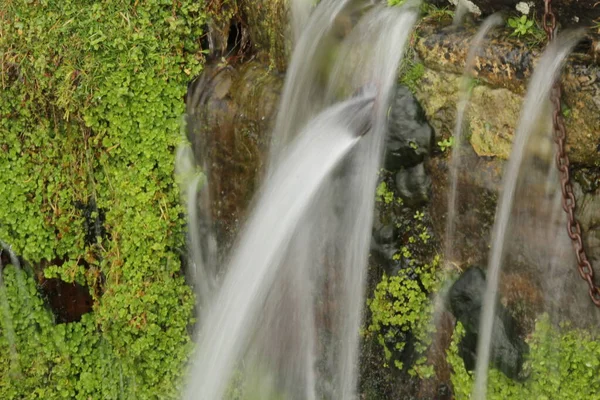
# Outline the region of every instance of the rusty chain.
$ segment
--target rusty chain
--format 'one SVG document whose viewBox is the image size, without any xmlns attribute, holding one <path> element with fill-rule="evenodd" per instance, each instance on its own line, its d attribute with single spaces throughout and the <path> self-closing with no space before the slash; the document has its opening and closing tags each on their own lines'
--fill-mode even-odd
<svg viewBox="0 0 600 400">
<path fill-rule="evenodd" d="M 594 271 L 590 262 L 587 257 L 582 238 L 581 226 L 575 215 L 576 202 L 573 191 L 573 187 L 570 180 L 570 162 L 565 148 L 566 136 L 566 130 L 564 121 L 561 111 L 561 101 L 562 91 L 560 83 L 560 78 L 555 83 L 552 90 L 550 99 L 553 107 L 553 117 L 554 139 L 557 145 L 556 162 L 557 167 L 560 173 L 560 179 L 562 194 L 562 206 L 568 217 L 567 226 L 567 232 L 574 246 L 580 276 L 588 283 L 589 291 L 588 291 L 592 301 L 597 307 L 600 307 L 600 288 L 594 282 Z M 552 10 L 551 4 L 551 0 L 544 0 L 545 10 L 542 22 L 543 28 L 547 34 L 548 42 L 553 41 L 556 31 L 556 17 Z"/>
</svg>

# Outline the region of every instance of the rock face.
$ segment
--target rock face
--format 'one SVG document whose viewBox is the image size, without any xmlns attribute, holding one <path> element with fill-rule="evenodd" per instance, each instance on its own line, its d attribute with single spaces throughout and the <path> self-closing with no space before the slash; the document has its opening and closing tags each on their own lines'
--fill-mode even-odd
<svg viewBox="0 0 600 400">
<path fill-rule="evenodd" d="M 243 220 L 262 170 L 270 138 L 271 128 L 282 84 L 281 77 L 271 72 L 263 65 L 256 63 L 248 63 L 239 68 L 207 67 L 204 73 L 190 89 L 189 102 L 194 102 L 189 107 L 195 111 L 188 128 L 196 159 L 201 160 L 206 169 L 212 202 L 212 219 L 216 225 L 216 231 L 219 242 L 226 244 L 231 243 L 239 225 Z"/>
<path fill-rule="evenodd" d="M 384 159 L 384 168 L 395 175 L 395 186 L 397 193 L 406 205 L 413 206 L 423 204 L 428 200 L 431 187 L 431 182 L 424 167 L 425 160 L 430 156 L 433 149 L 434 131 L 427 121 L 423 109 L 415 97 L 406 86 L 398 85 L 390 107 Z"/>
<path fill-rule="evenodd" d="M 390 196 L 393 193 L 401 199 L 402 205 L 397 204 L 395 200 L 377 208 L 373 230 L 372 243 L 371 249 L 382 261 L 388 274 L 393 274 L 409 260 L 394 260 L 394 255 L 399 251 L 400 233 L 398 226 L 403 218 L 401 214 L 412 214 L 408 209 L 424 205 L 430 199 L 431 187 L 431 179 L 424 165 L 431 155 L 433 147 L 433 130 L 425 118 L 423 109 L 413 94 L 404 86 L 398 85 L 391 103 L 389 115 L 384 157 L 384 172 L 381 180 Z"/>
<path fill-rule="evenodd" d="M 279 71 L 285 71 L 290 52 L 291 45 L 289 38 L 291 37 L 289 29 L 289 0 L 242 0 L 240 4 L 247 23 L 247 28 L 251 39 L 252 45 L 256 51 L 268 54 L 268 58 L 271 65 Z"/>
<path fill-rule="evenodd" d="M 410 265 L 410 260 L 398 256 L 399 247 L 409 239 L 398 226 L 414 223 L 412 207 L 420 207 L 429 200 L 427 218 L 432 217 L 433 237 L 444 238 L 446 224 L 449 152 L 434 143 L 453 135 L 459 84 L 468 45 L 477 28 L 468 26 L 460 29 L 445 28 L 434 21 L 426 20 L 419 25 L 413 44 L 416 61 L 425 64 L 424 72 L 415 83 L 415 95 L 402 86 L 398 88 L 391 107 L 383 177 L 387 189 L 403 200 L 401 205 L 395 197 L 390 204 L 378 201 L 372 236 L 371 255 L 376 266 L 370 273 L 370 280 L 379 279 L 383 270 L 390 276 Z M 600 313 L 588 300 L 584 282 L 578 278 L 570 241 L 565 240 L 564 215 L 549 188 L 556 188 L 556 176 L 548 178 L 549 165 L 544 157 L 553 144 L 542 143 L 535 159 L 523 169 L 530 178 L 518 193 L 519 199 L 513 214 L 500 290 L 501 311 L 497 321 L 493 364 L 509 376 L 520 379 L 522 357 L 526 350 L 520 338 L 522 333 L 531 331 L 535 317 L 542 311 L 548 311 L 557 320 L 568 318 L 583 326 L 600 323 Z M 459 175 L 459 202 L 456 221 L 456 265 L 486 265 L 505 162 L 510 153 L 526 86 L 540 52 L 508 36 L 509 32 L 501 30 L 491 34 L 492 40 L 478 55 L 469 108 L 466 113 L 466 135 Z M 214 206 L 213 215 L 221 241 L 231 241 L 245 214 L 261 174 L 282 84 L 282 77 L 256 62 L 236 67 L 208 68 L 197 100 L 198 122 L 193 139 L 198 157 L 206 160 Z M 568 151 L 574 166 L 575 192 L 578 203 L 577 213 L 582 223 L 584 241 L 593 264 L 600 268 L 600 222 L 598 216 L 600 193 L 600 129 L 600 71 L 597 65 L 584 58 L 571 58 L 563 76 L 564 104 L 568 134 Z M 454 303 L 455 316 L 470 328 L 460 350 L 468 367 L 474 364 L 478 324 L 476 308 L 482 294 L 470 286 L 483 288 L 484 278 L 480 270 L 469 269 L 455 292 L 465 296 L 465 304 Z M 523 331 L 516 333 L 514 319 Z M 413 258 L 421 246 L 414 246 Z"/>
<path fill-rule="evenodd" d="M 397 172 L 395 176 L 396 189 L 398 194 L 405 204 L 410 206 L 414 206 L 426 203 L 430 199 L 431 181 L 426 171 L 423 162 L 411 168 L 403 169 Z"/>
<path fill-rule="evenodd" d="M 600 310 L 594 307 L 587 295 L 587 286 L 579 277 L 574 261 L 574 253 L 571 242 L 566 234 L 566 216 L 556 195 L 560 191 L 553 165 L 537 160 L 525 163 L 514 197 L 515 201 L 504 245 L 505 251 L 500 291 L 501 302 L 512 310 L 517 310 L 520 323 L 532 329 L 536 315 L 545 310 L 556 322 L 567 318 L 580 326 L 594 326 L 600 323 Z M 461 151 L 461 165 L 458 172 L 458 192 L 452 248 L 452 262 L 463 267 L 475 264 L 486 266 L 492 240 L 491 234 L 496 215 L 496 209 L 505 162 L 496 158 L 480 158 L 469 145 Z M 584 245 L 593 264 L 598 265 L 600 259 L 599 232 L 596 213 L 592 216 L 592 209 L 599 206 L 600 192 L 595 186 L 584 187 L 575 179 L 574 190 L 578 202 L 576 212 L 582 224 Z M 448 158 L 434 157 L 427 164 L 433 182 L 430 207 L 435 235 L 445 237 L 448 194 Z"/>
<path fill-rule="evenodd" d="M 456 262 L 463 265 L 486 264 L 491 240 L 490 236 L 505 162 L 511 151 L 527 81 L 540 52 L 517 43 L 501 29 L 490 34 L 489 42 L 479 52 L 473 73 L 476 79 L 472 88 L 471 99 L 465 118 L 465 146 L 461 149 L 462 161 L 459 171 L 459 197 L 455 236 Z M 519 277 L 515 281 L 528 283 L 516 288 L 503 287 L 503 301 L 517 305 L 528 299 L 531 309 L 525 310 L 523 318 L 530 321 L 541 307 L 558 319 L 567 318 L 588 325 L 600 322 L 600 314 L 586 297 L 586 285 L 579 280 L 573 260 L 573 249 L 565 233 L 564 212 L 554 204 L 550 193 L 559 187 L 556 175 L 547 174 L 555 170 L 550 159 L 554 145 L 548 137 L 538 140 L 535 148 L 531 149 L 528 164 L 521 169 L 529 178 L 526 183 L 522 178 L 516 201 L 508 243 L 504 277 Z M 599 67 L 586 56 L 572 56 L 563 73 L 563 112 L 567 125 L 567 152 L 574 166 L 575 192 L 578 204 L 576 212 L 582 223 L 584 243 L 593 264 L 600 263 L 600 250 L 597 239 L 599 230 L 587 210 L 600 196 L 598 186 L 585 183 L 597 181 L 600 156 L 598 145 L 600 141 L 600 97 Z M 468 26 L 460 29 L 446 28 L 435 22 L 421 25 L 415 44 L 417 54 L 426 67 L 422 76 L 415 84 L 416 94 L 438 139 L 451 136 L 455 121 L 460 82 L 470 38 L 476 29 Z M 434 156 L 428 163 L 432 179 L 432 216 L 436 233 L 442 238 L 445 234 L 448 187 L 448 159 Z M 582 175 L 576 171 L 588 171 Z M 589 188 L 585 195 L 583 187 Z"/>
<path fill-rule="evenodd" d="M 600 18 L 600 10 L 595 0 L 554 0 L 551 4 L 559 22 L 565 27 L 576 26 L 592 26 L 595 19 Z M 481 13 L 484 16 L 500 11 L 507 12 L 515 12 L 518 10 L 529 10 L 529 15 L 536 15 L 540 20 L 544 10 L 544 0 L 529 0 L 525 1 L 521 0 L 469 0 Z M 458 0 L 427 0 L 427 2 L 441 7 L 445 7 L 455 5 Z M 527 7 L 520 6 L 517 8 L 518 3 L 525 3 Z"/>
<path fill-rule="evenodd" d="M 471 267 L 464 272 L 458 280 L 454 283 L 449 292 L 449 301 L 452 312 L 456 318 L 464 326 L 466 333 L 459 345 L 459 353 L 463 359 L 467 370 L 474 370 L 477 356 L 476 352 L 479 335 L 481 312 L 486 284 L 484 272 L 479 267 Z M 528 346 L 518 335 L 516 322 L 503 306 L 498 303 L 492 331 L 491 350 L 490 360 L 492 365 L 512 379 L 519 379 L 524 378 L 521 374 L 525 355 L 528 351 Z"/>
<path fill-rule="evenodd" d="M 473 72 L 474 77 L 470 107 L 467 111 L 471 142 L 478 155 L 488 157 L 492 156 L 507 160 L 511 147 L 527 83 L 533 72 L 533 68 L 541 53 L 524 42 L 510 37 L 505 29 L 490 32 L 488 40 L 478 53 Z M 422 24 L 418 30 L 415 48 L 419 58 L 426 66 L 425 73 L 417 83 L 417 97 L 423 106 L 427 117 L 436 130 L 437 137 L 448 135 L 454 124 L 459 85 L 471 39 L 475 34 L 477 26 L 467 26 L 457 30 L 434 21 L 429 21 Z M 568 151 L 572 162 L 588 166 L 596 165 L 600 159 L 597 147 L 600 143 L 600 83 L 600 67 L 587 56 L 573 56 L 569 60 L 562 76 L 564 109 L 568 135 L 567 140 Z"/>
<path fill-rule="evenodd" d="M 384 167 L 391 172 L 403 168 L 411 168 L 424 161 L 425 157 L 429 155 L 433 148 L 433 141 L 434 137 L 432 129 L 428 122 L 423 109 L 409 89 L 401 85 L 397 88 L 395 96 L 391 105 L 390 116 L 388 122 L 388 135 L 386 138 L 386 149 Z"/>
</svg>

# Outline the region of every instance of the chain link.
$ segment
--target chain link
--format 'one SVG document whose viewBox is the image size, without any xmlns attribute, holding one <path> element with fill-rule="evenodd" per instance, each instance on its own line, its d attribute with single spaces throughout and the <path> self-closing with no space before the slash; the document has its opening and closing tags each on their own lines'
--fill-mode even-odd
<svg viewBox="0 0 600 400">
<path fill-rule="evenodd" d="M 583 243 L 582 236 L 581 227 L 575 215 L 576 202 L 573 191 L 573 187 L 570 180 L 570 162 L 565 148 L 566 138 L 566 130 L 564 121 L 561 111 L 561 103 L 562 91 L 559 79 L 556 81 L 552 90 L 550 99 L 553 107 L 553 117 L 554 139 L 557 145 L 556 162 L 556 166 L 560 173 L 561 188 L 563 197 L 562 202 L 563 209 L 567 214 L 568 219 L 567 224 L 567 233 L 573 244 L 577 261 L 579 273 L 582 279 L 587 282 L 589 288 L 588 293 L 593 303 L 600 308 L 600 287 L 596 286 L 594 282 L 594 271 L 587 257 Z M 551 4 L 551 0 L 544 0 L 545 10 L 542 22 L 543 28 L 545 31 L 549 42 L 553 40 L 556 32 L 556 17 L 552 10 Z"/>
</svg>

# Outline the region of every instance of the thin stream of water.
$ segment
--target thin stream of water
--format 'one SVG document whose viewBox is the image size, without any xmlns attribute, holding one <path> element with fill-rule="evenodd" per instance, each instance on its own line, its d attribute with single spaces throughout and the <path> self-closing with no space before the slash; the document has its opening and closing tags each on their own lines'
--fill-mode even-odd
<svg viewBox="0 0 600 400">
<path fill-rule="evenodd" d="M 465 0 L 457 0 L 452 24 L 455 26 L 460 26 L 463 22 L 469 10 Z"/>
<path fill-rule="evenodd" d="M 333 45 L 330 35 L 335 20 L 351 0 L 324 0 L 319 3 L 310 16 L 296 45 L 287 71 L 271 143 L 270 158 L 271 165 L 277 162 L 278 158 L 288 144 L 298 133 L 302 128 L 323 106 L 318 93 L 320 91 L 319 86 L 315 85 L 322 65 Z M 268 170 L 272 173 L 272 167 Z M 299 19 L 304 17 L 298 15 Z"/>
<path fill-rule="evenodd" d="M 7 340 L 10 354 L 10 361 L 11 369 L 18 365 L 18 356 L 16 348 L 16 337 L 12 319 L 10 312 L 10 307 L 6 293 L 6 289 L 3 277 L 3 270 L 4 266 L 0 259 L 0 307 L 2 320 L 0 321 L 0 325 L 2 328 L 2 332 L 6 339 Z"/>
<path fill-rule="evenodd" d="M 267 180 L 244 230 L 240 233 L 240 239 L 235 248 L 223 283 L 211 305 L 211 309 L 203 323 L 190 381 L 186 391 L 185 399 L 221 399 L 231 379 L 236 363 L 245 352 L 244 348 L 256 326 L 259 312 L 271 289 L 296 227 L 328 174 L 359 140 L 355 130 L 365 126 L 372 117 L 373 98 L 361 96 L 327 109 L 314 120 L 290 147 L 283 158 L 281 163 Z"/>
<path fill-rule="evenodd" d="M 566 57 L 581 37 L 581 31 L 562 33 L 550 44 L 541 57 L 529 84 L 517 131 L 515 137 L 510 158 L 504 172 L 502 188 L 503 188 L 496 213 L 492 236 L 492 245 L 486 280 L 486 289 L 481 314 L 477 352 L 477 356 L 473 397 L 477 400 L 485 400 L 487 389 L 488 368 L 490 357 L 490 345 L 492 333 L 500 270 L 503 261 L 505 240 L 510 218 L 517 182 L 530 136 L 534 130 L 540 114 L 546 107 L 552 86 Z"/>
<path fill-rule="evenodd" d="M 204 175 L 199 172 L 196 167 L 196 161 L 192 150 L 188 142 L 184 139 L 178 147 L 176 157 L 176 176 L 180 186 L 182 201 L 186 206 L 187 216 L 189 259 L 189 263 L 190 279 L 194 286 L 200 305 L 205 305 L 208 301 L 216 285 L 213 274 L 211 272 L 211 266 L 207 265 L 207 248 L 203 253 L 202 248 L 202 240 L 210 240 L 211 235 L 209 234 L 203 237 L 200 231 L 200 221 L 198 217 L 198 205 L 197 201 L 200 187 L 205 183 Z"/>
<path fill-rule="evenodd" d="M 476 56 L 483 43 L 485 37 L 491 29 L 502 24 L 504 19 L 498 14 L 493 14 L 484 21 L 471 43 L 459 89 L 459 99 L 457 103 L 457 115 L 454 133 L 454 143 L 450 163 L 450 189 L 448 197 L 448 212 L 446 222 L 445 255 L 446 262 L 454 261 L 455 255 L 452 250 L 456 248 L 455 235 L 456 216 L 458 196 L 457 190 L 458 184 L 458 172 L 461 166 L 461 159 L 463 128 L 465 112 L 471 98 L 472 70 Z"/>
<path fill-rule="evenodd" d="M 313 0 L 292 0 L 290 3 L 290 10 L 291 12 L 290 21 L 292 29 L 292 38 L 294 46 L 299 41 L 303 31 L 307 23 L 308 23 L 311 12 L 315 3 Z"/>
<path fill-rule="evenodd" d="M 333 398 L 348 399 L 356 398 L 357 367 L 360 326 L 364 299 L 365 281 L 372 223 L 378 170 L 381 164 L 387 127 L 387 112 L 405 46 L 417 17 L 418 2 L 399 8 L 376 7 L 367 13 L 349 35 L 341 49 L 327 93 L 327 98 L 335 98 L 349 83 L 351 90 L 377 90 L 376 117 L 370 134 L 358 146 L 356 154 L 343 172 L 345 182 L 337 193 L 330 196 L 332 213 L 338 214 L 338 229 L 329 230 L 341 271 L 337 274 L 339 291 L 335 293 L 338 310 L 337 317 L 337 336 L 340 342 L 330 350 L 338 356 Z M 338 202 L 343 199 L 343 206 Z"/>
<path fill-rule="evenodd" d="M 0 307 L 2 310 L 2 320 L 0 323 L 3 332 L 6 337 L 9 347 L 11 364 L 11 368 L 19 368 L 19 358 L 16 347 L 16 336 L 10 311 L 10 307 L 8 299 L 6 295 L 6 288 L 3 275 L 4 267 L 0 259 Z M 0 251 L 6 251 L 9 255 L 10 263 L 16 269 L 17 282 L 20 295 L 26 300 L 26 307 L 29 307 L 28 294 L 25 288 L 25 279 L 21 268 L 21 264 L 16 254 L 8 244 L 0 240 Z"/>
</svg>

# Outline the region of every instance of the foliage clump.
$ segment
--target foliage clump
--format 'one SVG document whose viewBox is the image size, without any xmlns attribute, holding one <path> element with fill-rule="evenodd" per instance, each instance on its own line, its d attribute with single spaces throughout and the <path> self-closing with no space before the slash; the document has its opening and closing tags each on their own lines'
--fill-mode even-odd
<svg viewBox="0 0 600 400">
<path fill-rule="evenodd" d="M 525 365 L 529 375 L 523 383 L 514 381 L 492 368 L 489 373 L 487 398 L 491 400 L 518 399 L 570 400 L 589 399 L 597 399 L 600 392 L 600 382 L 597 378 L 600 374 L 600 341 L 588 331 L 573 329 L 564 324 L 558 327 L 552 325 L 548 316 L 544 314 L 538 319 L 535 329 L 528 342 L 530 346 L 530 353 Z M 453 370 L 452 381 L 456 400 L 470 399 L 474 381 L 472 373 L 465 370 L 464 364 L 458 353 L 458 344 L 465 333 L 464 328 L 458 322 L 447 357 Z"/>
<path fill-rule="evenodd" d="M 0 187 L 5 188 L 0 199 L 0 238 L 34 266 L 51 265 L 43 271 L 47 277 L 58 277 L 68 282 L 78 281 L 96 289 L 94 311 L 75 324 L 56 325 L 35 295 L 34 283 L 27 281 L 28 299 L 16 291 L 10 268 L 6 272 L 6 294 L 17 339 L 15 359 L 4 341 L 0 348 L 3 368 L 0 378 L 0 398 L 174 398 L 190 342 L 187 329 L 192 317 L 193 297 L 181 274 L 178 250 L 183 242 L 183 224 L 173 173 L 173 151 L 177 141 L 187 82 L 201 71 L 199 40 L 204 19 L 201 2 L 153 0 L 134 2 L 116 0 L 83 2 L 41 0 L 34 2 L 7 2 L 0 13 L 1 80 L 0 125 Z M 77 205 L 92 202 L 104 213 L 104 235 L 97 237 L 95 243 L 87 244 L 83 211 Z"/>
<path fill-rule="evenodd" d="M 507 26 L 512 30 L 511 35 L 526 40 L 526 42 L 533 46 L 537 46 L 544 42 L 546 36 L 545 32 L 541 29 L 533 18 L 528 18 L 526 14 L 519 17 L 511 17 L 507 19 Z"/>
<path fill-rule="evenodd" d="M 377 285 L 372 297 L 368 301 L 370 320 L 365 334 L 369 337 L 374 337 L 383 349 L 387 366 L 391 365 L 395 368 L 408 371 L 411 375 L 417 375 L 422 378 L 429 378 L 433 373 L 432 366 L 426 364 L 425 352 L 430 344 L 434 327 L 431 322 L 434 310 L 430 295 L 435 292 L 439 283 L 439 255 L 435 254 L 425 210 L 420 209 L 414 210 L 404 206 L 402 201 L 389 187 L 383 179 L 376 189 L 376 199 L 378 203 L 380 218 L 392 222 L 399 237 L 397 251 L 391 259 L 397 266 L 391 275 L 385 273 Z M 404 365 L 406 346 L 410 340 L 414 353 L 418 356 L 416 360 L 410 360 L 410 365 Z"/>
<path fill-rule="evenodd" d="M 401 68 L 400 83 L 408 87 L 412 93 L 417 93 L 418 85 L 425 72 L 425 68 L 423 64 L 419 62 L 408 61 L 404 61 Z"/>
<path fill-rule="evenodd" d="M 440 260 L 436 257 L 432 263 L 417 267 L 413 270 L 404 269 L 392 276 L 384 275 L 382 279 L 377 286 L 373 298 L 368 301 L 372 317 L 367 333 L 376 335 L 378 342 L 383 348 L 386 360 L 401 370 L 408 367 L 411 374 L 417 374 L 424 378 L 429 377 L 433 372 L 430 366 L 425 365 L 425 357 L 421 357 L 411 366 L 405 366 L 398 356 L 405 349 L 407 336 L 411 334 L 415 336 L 417 353 L 423 355 L 431 341 L 433 308 L 433 304 L 428 297 L 429 292 L 433 290 L 436 280 L 435 273 Z"/>
</svg>

